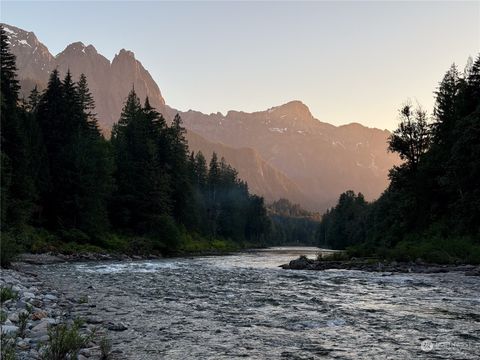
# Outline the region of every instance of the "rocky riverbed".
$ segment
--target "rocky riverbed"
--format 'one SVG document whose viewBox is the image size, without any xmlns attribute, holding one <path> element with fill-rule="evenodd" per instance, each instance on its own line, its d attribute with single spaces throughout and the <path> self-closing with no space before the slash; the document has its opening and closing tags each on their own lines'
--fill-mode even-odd
<svg viewBox="0 0 480 360">
<path fill-rule="evenodd" d="M 315 270 L 319 271 L 332 269 L 343 270 L 355 270 L 372 272 L 393 273 L 436 273 L 459 272 L 463 273 L 467 276 L 480 276 L 480 266 L 470 265 L 444 265 L 424 263 L 420 260 L 413 262 L 399 262 L 373 261 L 370 259 L 353 259 L 345 261 L 323 260 L 319 260 L 308 258 L 304 256 L 300 257 L 280 266 L 282 269 L 301 270 Z"/>
<path fill-rule="evenodd" d="M 15 353 L 16 359 L 43 359 L 49 342 L 49 328 L 63 324 L 71 326 L 74 320 L 72 309 L 84 306 L 88 299 L 69 298 L 52 287 L 44 281 L 40 280 L 34 272 L 25 270 L 21 265 L 17 263 L 17 269 L 2 269 L 0 278 L 3 300 L 1 305 L 2 319 L 1 323 L 2 345 L 2 355 L 8 358 L 7 353 L 11 356 Z M 92 340 L 86 341 L 86 346 L 79 351 L 78 360 L 95 359 L 100 358 L 101 353 L 99 344 L 106 331 L 93 322 L 85 322 L 80 328 L 79 335 Z M 95 306 L 87 304 L 86 306 Z"/>
</svg>

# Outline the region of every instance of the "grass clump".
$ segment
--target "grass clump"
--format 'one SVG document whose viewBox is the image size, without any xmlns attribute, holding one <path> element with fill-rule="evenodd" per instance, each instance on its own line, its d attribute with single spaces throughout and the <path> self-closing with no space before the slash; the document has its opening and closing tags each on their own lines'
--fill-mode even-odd
<svg viewBox="0 0 480 360">
<path fill-rule="evenodd" d="M 41 348 L 41 359 L 46 360 L 55 360 L 76 359 L 80 350 L 85 347 L 92 339 L 94 335 L 94 331 L 89 335 L 81 335 L 79 330 L 83 322 L 77 319 L 71 325 L 65 324 L 58 324 L 60 325 L 50 327 L 48 331 L 49 339 L 47 343 Z"/>
<path fill-rule="evenodd" d="M 111 358 L 112 344 L 111 340 L 105 336 L 101 338 L 99 345 L 101 354 L 100 355 L 100 359 L 103 360 L 107 360 Z"/>
<path fill-rule="evenodd" d="M 199 235 L 195 233 L 191 234 L 185 232 L 182 237 L 180 242 L 179 249 L 182 252 L 190 253 L 221 252 L 231 252 L 240 250 L 241 246 L 233 241 L 222 239 L 208 239 Z"/>
<path fill-rule="evenodd" d="M 0 333 L 0 342 L 1 352 L 0 350 L 1 358 L 3 360 L 14 360 L 16 359 L 15 348 L 15 337 L 10 336 L 2 333 Z"/>
<path fill-rule="evenodd" d="M 0 322 L 3 323 L 7 320 L 7 314 L 2 310 L 0 310 Z"/>
</svg>

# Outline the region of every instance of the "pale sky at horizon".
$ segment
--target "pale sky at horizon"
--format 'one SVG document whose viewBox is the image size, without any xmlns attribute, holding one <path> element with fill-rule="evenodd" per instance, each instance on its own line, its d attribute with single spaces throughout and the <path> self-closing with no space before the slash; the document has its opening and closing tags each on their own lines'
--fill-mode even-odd
<svg viewBox="0 0 480 360">
<path fill-rule="evenodd" d="M 167 104 L 181 110 L 193 109 L 207 113 L 240 110 L 249 112 L 263 110 L 294 100 L 302 100 L 319 120 L 337 125 L 356 122 L 372 127 L 393 130 L 397 123 L 397 109 L 407 100 L 417 101 L 430 112 L 433 105 L 433 93 L 448 67 L 455 61 L 462 71 L 469 56 L 476 57 L 480 51 L 480 1 L 464 2 L 261 2 L 181 2 L 171 3 L 155 1 L 51 2 L 1 1 L 1 21 L 31 31 L 56 55 L 75 40 L 94 45 L 97 51 L 111 60 L 121 48 L 132 50 L 160 87 Z"/>
</svg>

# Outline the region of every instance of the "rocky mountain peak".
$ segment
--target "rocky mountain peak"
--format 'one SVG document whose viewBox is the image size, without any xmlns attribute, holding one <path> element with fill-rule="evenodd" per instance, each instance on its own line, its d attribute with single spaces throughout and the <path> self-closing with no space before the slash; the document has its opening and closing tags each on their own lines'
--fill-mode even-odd
<svg viewBox="0 0 480 360">
<path fill-rule="evenodd" d="M 22 48 L 23 47 L 34 49 L 36 47 L 40 44 L 37 38 L 33 32 L 26 31 L 24 30 L 7 24 L 1 23 L 0 25 L 2 26 L 5 32 L 9 39 L 10 46 L 13 48 L 18 47 Z"/>
<path fill-rule="evenodd" d="M 274 107 L 267 110 L 268 114 L 272 117 L 277 118 L 286 118 L 292 120 L 303 121 L 312 119 L 313 117 L 309 109 L 302 101 L 294 100 L 279 106 Z"/>
<path fill-rule="evenodd" d="M 115 55 L 113 62 L 116 60 L 114 59 L 130 59 L 135 60 L 135 55 L 132 51 L 128 50 L 122 48 L 119 52 L 119 53 Z"/>
<path fill-rule="evenodd" d="M 96 55 L 98 54 L 94 46 L 90 44 L 91 45 L 85 46 L 84 42 L 80 42 L 75 42 L 70 44 L 60 53 L 56 56 L 57 58 L 62 56 L 66 56 L 70 55 L 75 56 L 82 56 L 82 54 L 89 55 Z"/>
</svg>

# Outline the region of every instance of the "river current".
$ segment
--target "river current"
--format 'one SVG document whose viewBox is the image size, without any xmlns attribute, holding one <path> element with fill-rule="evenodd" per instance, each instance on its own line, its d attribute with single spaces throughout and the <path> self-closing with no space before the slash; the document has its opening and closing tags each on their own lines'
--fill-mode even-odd
<svg viewBox="0 0 480 360">
<path fill-rule="evenodd" d="M 457 273 L 435 274 L 388 274 L 341 270 L 313 271 L 282 270 L 278 266 L 303 254 L 314 256 L 318 249 L 308 248 L 275 248 L 226 256 L 167 259 L 151 261 L 60 264 L 41 266 L 38 270 L 40 278 L 65 293 L 72 299 L 89 299 L 76 307 L 77 316 L 126 325 L 125 331 L 108 331 L 118 359 L 383 359 L 480 359 L 480 279 Z"/>
</svg>

